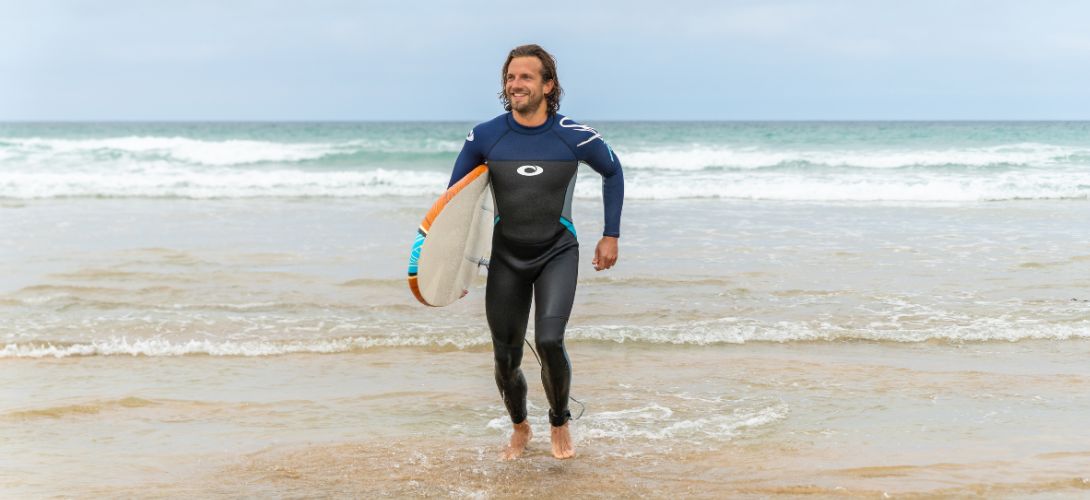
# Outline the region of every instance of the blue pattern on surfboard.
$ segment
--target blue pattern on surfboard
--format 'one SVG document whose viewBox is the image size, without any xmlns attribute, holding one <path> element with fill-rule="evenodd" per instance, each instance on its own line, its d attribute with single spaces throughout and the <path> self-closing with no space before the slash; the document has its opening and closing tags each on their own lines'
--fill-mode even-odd
<svg viewBox="0 0 1090 500">
<path fill-rule="evenodd" d="M 416 276 L 418 272 L 418 264 L 423 244 L 426 236 L 424 232 L 418 229 L 418 231 L 411 249 L 408 270 L 408 276 Z"/>
</svg>

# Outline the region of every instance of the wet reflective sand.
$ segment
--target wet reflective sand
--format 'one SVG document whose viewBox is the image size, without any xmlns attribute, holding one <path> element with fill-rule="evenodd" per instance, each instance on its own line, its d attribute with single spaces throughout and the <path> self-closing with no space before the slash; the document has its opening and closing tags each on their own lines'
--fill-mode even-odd
<svg viewBox="0 0 1090 500">
<path fill-rule="evenodd" d="M 550 457 L 544 398 L 539 385 L 531 384 L 531 421 L 536 435 L 524 458 L 513 463 L 496 460 L 510 428 L 491 381 L 490 354 L 484 349 L 378 349 L 362 353 L 251 358 L 184 357 L 178 358 L 116 357 L 19 360 L 2 365 L 0 379 L 9 382 L 22 373 L 37 374 L 11 391 L 1 418 L 6 474 L 0 487 L 13 496 L 83 495 L 148 497 L 223 494 L 230 496 L 388 496 L 424 495 L 490 497 L 553 495 L 669 497 L 678 493 L 700 497 L 781 493 L 869 495 L 880 493 L 1014 495 L 1086 493 L 1090 488 L 1090 444 L 1083 417 L 1090 412 L 1090 341 L 962 344 L 858 342 L 692 346 L 651 346 L 574 341 L 570 347 L 577 377 L 573 394 L 588 406 L 573 428 L 578 457 L 562 462 Z"/>
</svg>

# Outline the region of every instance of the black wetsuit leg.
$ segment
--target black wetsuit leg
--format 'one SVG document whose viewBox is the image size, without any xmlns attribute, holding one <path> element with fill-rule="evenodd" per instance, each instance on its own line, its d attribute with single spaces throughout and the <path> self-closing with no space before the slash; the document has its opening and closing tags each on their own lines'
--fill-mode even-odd
<svg viewBox="0 0 1090 500">
<path fill-rule="evenodd" d="M 535 297 L 537 304 L 535 319 L 535 341 L 542 359 L 542 379 L 550 405 L 550 422 L 555 426 L 563 425 L 570 416 L 567 405 L 570 386 L 571 366 L 563 344 L 564 330 L 573 304 L 577 278 L 578 244 L 574 236 L 565 231 L 554 241 L 539 245 L 522 245 L 509 243 L 497 232 L 494 237 L 486 293 L 486 313 L 493 340 L 496 383 L 513 422 L 520 423 L 526 419 L 526 382 L 520 367 L 531 299 Z"/>
<path fill-rule="evenodd" d="M 523 347 L 532 295 L 532 283 L 523 277 L 517 268 L 510 265 L 509 260 L 498 254 L 495 237 L 488 270 L 486 293 L 486 316 L 492 336 L 495 364 L 495 380 L 504 403 L 513 422 L 517 424 L 525 421 L 527 413 L 526 402 L 527 384 L 520 366 L 523 354 Z"/>
<path fill-rule="evenodd" d="M 571 364 L 564 345 L 564 335 L 566 326 L 573 304 L 577 281 L 578 265 L 578 246 L 573 246 L 554 257 L 545 265 L 534 285 L 535 307 L 535 343 L 542 362 L 541 377 L 550 406 L 549 418 L 553 426 L 563 425 L 570 417 L 568 406 L 571 378 Z"/>
</svg>

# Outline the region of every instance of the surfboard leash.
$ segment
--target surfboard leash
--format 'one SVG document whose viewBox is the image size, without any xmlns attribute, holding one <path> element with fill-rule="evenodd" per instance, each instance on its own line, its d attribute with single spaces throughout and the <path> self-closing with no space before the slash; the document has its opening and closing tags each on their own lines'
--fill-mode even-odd
<svg viewBox="0 0 1090 500">
<path fill-rule="evenodd" d="M 578 404 L 581 408 L 577 416 L 572 417 L 572 420 L 577 420 L 582 417 L 585 411 L 585 404 L 573 397 L 569 393 L 569 399 L 574 402 Z M 524 339 L 524 341 L 530 349 L 538 363 L 540 368 L 542 365 L 540 359 L 533 346 L 528 339 Z"/>
</svg>

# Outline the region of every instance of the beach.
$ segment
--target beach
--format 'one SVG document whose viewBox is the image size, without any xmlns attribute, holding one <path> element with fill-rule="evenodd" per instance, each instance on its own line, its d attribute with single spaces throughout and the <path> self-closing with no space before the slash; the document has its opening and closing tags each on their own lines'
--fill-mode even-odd
<svg viewBox="0 0 1090 500">
<path fill-rule="evenodd" d="M 1090 450 L 1083 427 L 1090 379 L 1084 360 L 1090 345 L 1081 340 L 1059 352 L 1041 341 L 968 347 L 944 345 L 885 345 L 877 343 L 643 347 L 573 342 L 570 350 L 579 375 L 576 393 L 589 408 L 573 426 L 579 456 L 563 463 L 550 457 L 542 389 L 531 384 L 531 420 L 536 436 L 523 460 L 502 463 L 496 459 L 508 425 L 488 379 L 490 361 L 486 349 L 377 349 L 367 355 L 290 355 L 274 359 L 205 357 L 201 359 L 136 357 L 38 361 L 26 368 L 52 383 L 29 383 L 28 394 L 55 393 L 53 404 L 5 415 L 5 426 L 22 430 L 7 468 L 18 477 L 6 479 L 4 487 L 13 496 L 83 495 L 108 497 L 247 496 L 418 496 L 471 497 L 556 495 L 669 497 L 677 493 L 699 497 L 762 495 L 781 493 L 872 496 L 891 493 L 1021 496 L 1086 493 Z M 131 373 L 152 374 L 135 381 Z"/>
<path fill-rule="evenodd" d="M 619 263 L 613 271 L 595 272 L 589 263 L 602 225 L 600 181 L 590 168 L 581 168 L 573 215 L 581 245 L 579 286 L 566 340 L 574 371 L 572 412 L 577 458 L 560 462 L 549 455 L 547 409 L 532 355 L 524 358 L 534 438 L 524 459 L 497 461 L 511 427 L 494 384 L 482 275 L 465 298 L 446 308 L 428 308 L 413 300 L 404 276 L 415 227 L 445 182 L 469 123 L 195 124 L 3 124 L 0 135 L 0 497 L 498 497 L 558 496 L 623 497 L 905 496 L 1078 497 L 1090 491 L 1090 440 L 1083 424 L 1090 405 L 1090 240 L 1090 148 L 1084 123 L 618 123 L 597 125 L 625 165 L 626 193 Z"/>
</svg>

